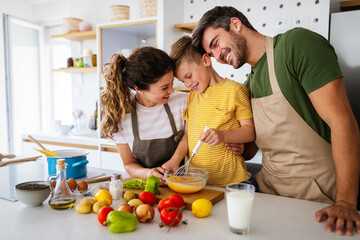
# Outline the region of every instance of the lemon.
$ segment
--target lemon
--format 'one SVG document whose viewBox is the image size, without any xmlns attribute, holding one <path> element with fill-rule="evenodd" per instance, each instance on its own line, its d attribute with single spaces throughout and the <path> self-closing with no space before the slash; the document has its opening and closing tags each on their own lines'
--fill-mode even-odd
<svg viewBox="0 0 360 240">
<path fill-rule="evenodd" d="M 198 199 L 194 201 L 192 205 L 192 212 L 196 217 L 200 218 L 207 217 L 210 213 L 213 205 L 210 200 L 206 199 Z"/>
<path fill-rule="evenodd" d="M 112 195 L 107 190 L 102 189 L 98 191 L 97 191 L 94 196 L 95 200 L 99 202 L 101 201 L 106 203 L 107 205 L 111 205 L 112 201 Z"/>
</svg>

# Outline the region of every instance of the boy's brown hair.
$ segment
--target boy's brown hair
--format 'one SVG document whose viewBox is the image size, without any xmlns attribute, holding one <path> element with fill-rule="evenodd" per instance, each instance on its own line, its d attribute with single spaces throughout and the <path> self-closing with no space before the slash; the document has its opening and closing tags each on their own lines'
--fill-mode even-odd
<svg viewBox="0 0 360 240">
<path fill-rule="evenodd" d="M 186 61 L 199 63 L 201 61 L 202 55 L 192 44 L 192 40 L 189 36 L 185 35 L 172 44 L 171 47 L 170 57 L 174 60 L 175 64 L 175 76 L 177 71 L 177 70 L 182 61 Z"/>
</svg>

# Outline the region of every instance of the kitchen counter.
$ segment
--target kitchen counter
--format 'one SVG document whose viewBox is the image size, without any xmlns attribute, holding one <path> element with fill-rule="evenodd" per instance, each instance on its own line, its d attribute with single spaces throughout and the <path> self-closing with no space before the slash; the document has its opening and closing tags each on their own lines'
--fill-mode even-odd
<svg viewBox="0 0 360 240">
<path fill-rule="evenodd" d="M 96 132 L 95 131 L 90 133 L 86 136 L 61 135 L 61 134 L 54 132 L 49 132 L 31 133 L 30 135 L 40 142 L 42 143 L 53 144 L 74 144 L 74 145 L 78 144 L 92 146 L 94 147 L 98 147 L 98 137 Z M 28 137 L 29 134 L 22 134 L 22 137 L 23 141 L 30 141 Z"/>
<path fill-rule="evenodd" d="M 230 232 L 228 225 L 225 199 L 215 204 L 210 215 L 205 218 L 195 218 L 190 211 L 183 211 L 183 219 L 188 219 L 188 225 L 179 225 L 173 228 L 167 233 L 168 227 L 159 228 L 160 218 L 156 209 L 154 221 L 147 223 L 138 223 L 137 229 L 133 232 L 120 234 L 111 233 L 107 228 L 98 223 L 97 215 L 93 213 L 85 214 L 78 214 L 75 209 L 67 210 L 53 210 L 48 204 L 48 199 L 40 207 L 28 207 L 19 202 L 13 202 L 0 199 L 1 206 L 0 211 L 1 218 L 0 223 L 0 239 L 88 239 L 142 239 L 226 239 L 274 239 L 279 240 L 284 239 L 328 239 L 359 239 L 359 234 L 352 237 L 341 237 L 325 231 L 325 223 L 316 223 L 315 212 L 327 205 L 322 203 L 300 200 L 264 194 L 256 193 L 251 223 L 251 234 L 240 236 Z M 111 207 L 115 208 L 124 200 L 115 200 Z M 108 170 L 91 168 L 95 170 L 107 173 L 112 173 Z M 83 197 L 77 196 L 77 204 Z M 101 183 L 89 185 L 95 187 Z"/>
</svg>

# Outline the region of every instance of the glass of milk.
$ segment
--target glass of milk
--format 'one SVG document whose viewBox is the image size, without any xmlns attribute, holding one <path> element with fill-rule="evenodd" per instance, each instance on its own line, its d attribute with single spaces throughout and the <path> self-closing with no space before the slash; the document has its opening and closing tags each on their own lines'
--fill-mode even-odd
<svg viewBox="0 0 360 240">
<path fill-rule="evenodd" d="M 226 186 L 226 198 L 228 215 L 228 219 L 231 232 L 239 234 L 248 234 L 250 231 L 250 225 L 251 215 L 254 198 L 255 192 L 255 187 L 250 184 L 241 183 L 237 183 L 239 184 L 234 184 Z"/>
</svg>

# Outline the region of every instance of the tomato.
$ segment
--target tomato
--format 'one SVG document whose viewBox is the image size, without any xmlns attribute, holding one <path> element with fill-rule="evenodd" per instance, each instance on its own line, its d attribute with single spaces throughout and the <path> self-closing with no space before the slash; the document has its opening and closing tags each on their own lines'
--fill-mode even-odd
<svg viewBox="0 0 360 240">
<path fill-rule="evenodd" d="M 160 200 L 158 204 L 158 210 L 160 214 L 161 212 L 164 208 L 174 207 L 178 206 L 177 205 L 174 199 L 169 198 L 165 198 L 161 200 Z"/>
<path fill-rule="evenodd" d="M 176 193 L 173 194 L 168 197 L 172 199 L 175 201 L 176 205 L 176 207 L 180 208 L 180 207 L 184 206 L 184 200 L 182 196 L 178 194 L 174 194 Z"/>
<path fill-rule="evenodd" d="M 154 205 L 156 202 L 157 201 L 156 196 L 154 193 L 144 191 L 140 193 L 138 199 L 139 199 L 145 204 Z"/>
<path fill-rule="evenodd" d="M 113 211 L 115 210 L 111 207 L 107 206 L 108 207 L 104 207 L 100 209 L 97 216 L 98 218 L 99 223 L 105 226 L 104 222 L 106 222 L 108 214 Z"/>
<path fill-rule="evenodd" d="M 181 209 L 174 209 L 170 210 L 169 208 L 164 208 L 161 212 L 160 216 L 161 220 L 164 224 L 165 225 L 170 225 L 173 223 L 172 227 L 173 226 L 175 226 L 179 224 L 182 218 L 182 214 L 181 212 L 179 213 L 180 210 Z M 178 217 L 177 216 L 178 214 Z"/>
</svg>

